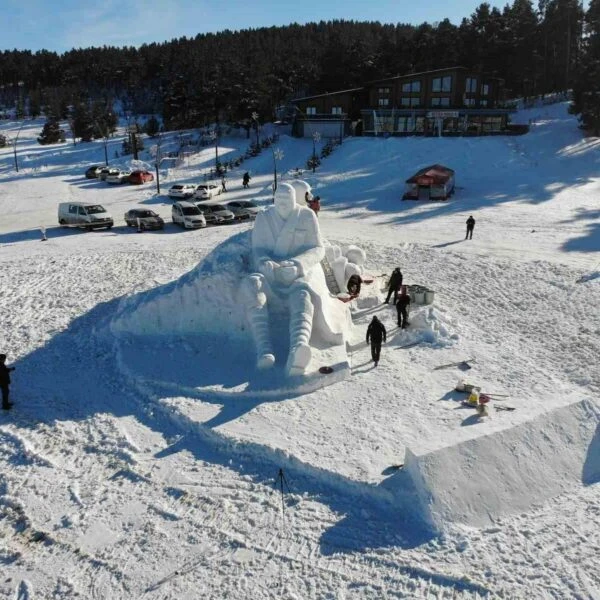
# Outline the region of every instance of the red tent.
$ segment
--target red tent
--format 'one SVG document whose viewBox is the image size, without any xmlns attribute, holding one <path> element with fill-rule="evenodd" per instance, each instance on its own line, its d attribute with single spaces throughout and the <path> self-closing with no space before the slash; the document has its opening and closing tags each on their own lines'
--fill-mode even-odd
<svg viewBox="0 0 600 600">
<path fill-rule="evenodd" d="M 454 170 L 439 164 L 435 164 L 430 166 L 422 168 L 406 181 L 407 186 L 404 194 L 403 199 L 419 199 L 420 195 L 419 191 L 423 189 L 428 190 L 428 195 L 429 199 L 447 199 L 454 191 L 454 178 L 455 174 Z"/>
</svg>

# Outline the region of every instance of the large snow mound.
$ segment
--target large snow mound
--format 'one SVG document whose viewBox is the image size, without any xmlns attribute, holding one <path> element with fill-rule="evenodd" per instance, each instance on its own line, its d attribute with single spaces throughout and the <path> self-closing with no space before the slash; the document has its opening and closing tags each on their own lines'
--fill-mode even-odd
<svg viewBox="0 0 600 600">
<path fill-rule="evenodd" d="M 406 449 L 406 468 L 418 493 L 421 517 L 437 530 L 443 529 L 445 523 L 458 522 L 474 526 L 486 526 L 502 515 L 519 513 L 567 491 L 576 484 L 588 485 L 600 481 L 600 404 L 590 399 L 579 399 L 541 414 L 534 418 L 513 426 L 502 425 L 475 437 L 469 431 L 463 441 L 432 450 L 431 441 Z M 473 414 L 473 425 L 478 418 Z"/>
</svg>

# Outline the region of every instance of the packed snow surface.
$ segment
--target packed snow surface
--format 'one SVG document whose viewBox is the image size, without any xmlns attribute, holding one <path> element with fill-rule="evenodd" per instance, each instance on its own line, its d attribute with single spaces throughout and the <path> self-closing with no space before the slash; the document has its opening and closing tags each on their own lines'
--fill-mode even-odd
<svg viewBox="0 0 600 600">
<path fill-rule="evenodd" d="M 600 598 L 600 365 L 600 191 L 598 139 L 583 137 L 563 103 L 520 112 L 514 120 L 533 123 L 530 133 L 520 137 L 347 139 L 315 171 L 302 173 L 323 202 L 319 220 L 323 235 L 334 244 L 359 244 L 367 253 L 366 271 L 376 278 L 349 307 L 354 321 L 349 378 L 335 378 L 312 390 L 292 388 L 275 372 L 262 379 L 252 369 L 254 351 L 243 330 L 242 308 L 221 292 L 229 271 L 217 268 L 241 259 L 231 250 L 253 225 L 242 223 L 187 232 L 170 223 L 168 186 L 209 180 L 215 147 L 201 148 L 179 165 L 162 164 L 160 185 L 114 186 L 82 177 L 87 165 L 103 163 L 103 142 L 38 146 L 43 120 L 26 122 L 18 140 L 18 174 L 12 146 L 0 150 L 0 350 L 16 368 L 11 391 L 16 407 L 0 416 L 0 597 L 25 599 L 88 598 L 253 598 Z M 270 203 L 275 155 L 267 148 L 229 173 L 227 191 L 215 200 L 253 199 L 265 207 Z M 457 193 L 447 202 L 401 202 L 405 180 L 422 166 L 441 162 L 456 171 Z M 434 289 L 434 304 L 411 308 L 410 328 L 398 332 L 394 307 L 382 304 L 385 275 L 400 265 L 406 281 Z M 57 227 L 57 203 L 71 200 L 104 204 L 116 220 L 114 229 L 89 232 Z M 287 181 L 312 153 L 312 142 L 282 135 L 277 145 L 284 153 L 276 168 Z M 488 418 L 480 422 L 453 387 L 462 378 L 502 397 L 491 399 Z M 125 226 L 122 213 L 136 205 L 153 209 L 168 221 L 164 231 L 139 233 Z M 374 368 L 363 336 L 373 315 L 379 316 L 389 330 L 379 366 Z M 152 310 L 199 272 L 211 274 L 214 287 L 194 297 L 184 291 L 166 310 Z M 231 135 L 220 140 L 220 157 L 243 155 L 249 140 Z M 468 215 L 476 217 L 473 240 L 463 240 Z M 15 138 L 21 123 L 2 122 L 0 130 Z M 109 141 L 109 157 L 120 149 L 122 136 Z M 470 369 L 435 367 L 467 360 Z M 241 186 L 245 170 L 253 175 L 249 190 Z"/>
</svg>

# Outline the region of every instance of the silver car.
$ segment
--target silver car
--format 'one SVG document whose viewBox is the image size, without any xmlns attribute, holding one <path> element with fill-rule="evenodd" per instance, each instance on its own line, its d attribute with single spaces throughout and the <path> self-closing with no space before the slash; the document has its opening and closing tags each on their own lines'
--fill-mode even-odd
<svg viewBox="0 0 600 600">
<path fill-rule="evenodd" d="M 196 202 L 195 204 L 204 215 L 207 224 L 221 224 L 232 223 L 235 219 L 234 213 L 224 205 L 218 203 Z"/>
<path fill-rule="evenodd" d="M 226 207 L 233 212 L 234 216 L 237 220 L 250 219 L 255 219 L 257 215 L 261 210 L 254 202 L 245 200 L 238 200 L 236 201 L 231 201 L 226 204 Z"/>
</svg>

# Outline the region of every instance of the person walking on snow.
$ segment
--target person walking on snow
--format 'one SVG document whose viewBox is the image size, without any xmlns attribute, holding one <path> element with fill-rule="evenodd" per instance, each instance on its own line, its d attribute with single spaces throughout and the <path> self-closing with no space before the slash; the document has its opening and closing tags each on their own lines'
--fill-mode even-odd
<svg viewBox="0 0 600 600">
<path fill-rule="evenodd" d="M 386 331 L 385 327 L 375 315 L 367 328 L 366 341 L 371 347 L 371 353 L 372 359 L 376 367 L 379 363 L 382 342 L 386 342 Z"/>
<path fill-rule="evenodd" d="M 465 239 L 472 239 L 473 231 L 475 224 L 475 220 L 472 215 L 467 219 L 466 224 L 466 228 L 467 226 Z"/>
<path fill-rule="evenodd" d="M 247 188 L 249 187 L 249 183 L 251 178 L 248 172 L 245 172 L 243 176 L 243 188 Z"/>
<path fill-rule="evenodd" d="M 405 284 L 401 288 L 401 293 L 396 303 L 396 307 L 398 316 L 398 327 L 403 329 L 408 326 L 408 308 L 410 304 L 411 300 L 409 295 L 407 294 L 407 290 Z"/>
<path fill-rule="evenodd" d="M 7 367 L 5 363 L 7 358 L 5 354 L 0 354 L 0 385 L 2 396 L 2 409 L 7 410 L 11 408 L 13 404 L 9 402 L 9 394 L 10 376 L 10 372 L 16 369 L 13 367 Z"/>
<path fill-rule="evenodd" d="M 225 192 L 227 192 L 226 185 L 226 177 L 223 175 L 221 182 L 222 188 L 222 193 Z"/>
<path fill-rule="evenodd" d="M 393 270 L 388 285 L 388 293 L 385 302 L 388 305 L 392 291 L 394 294 L 394 305 L 397 301 L 398 297 L 398 292 L 401 288 L 403 279 L 403 275 L 399 267 L 398 267 Z"/>
</svg>

